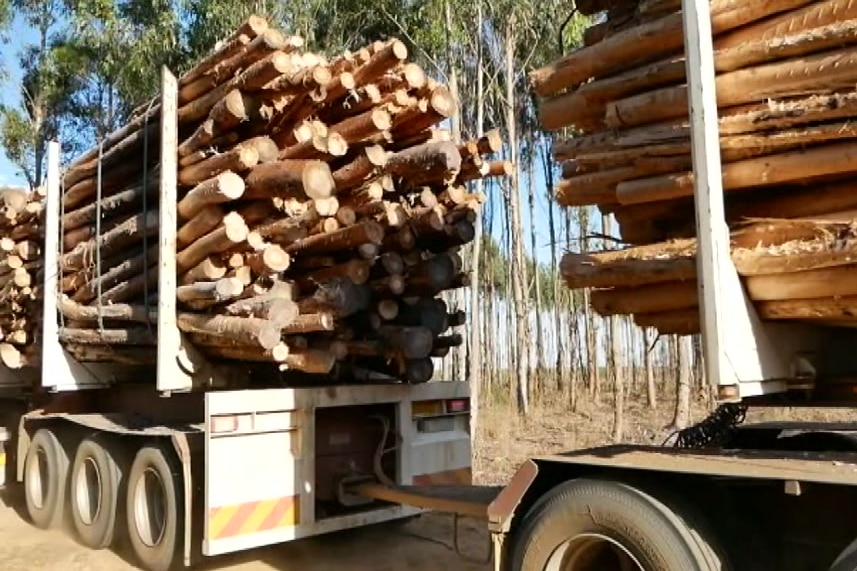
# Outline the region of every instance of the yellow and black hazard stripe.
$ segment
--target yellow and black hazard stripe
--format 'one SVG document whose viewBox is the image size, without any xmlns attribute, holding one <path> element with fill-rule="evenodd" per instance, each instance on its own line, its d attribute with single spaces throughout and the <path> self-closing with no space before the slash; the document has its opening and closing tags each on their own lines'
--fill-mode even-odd
<svg viewBox="0 0 857 571">
<path fill-rule="evenodd" d="M 209 540 L 215 540 L 258 533 L 283 528 L 296 526 L 299 522 L 299 496 L 290 496 L 273 499 L 226 506 L 211 509 L 209 515 Z"/>
</svg>

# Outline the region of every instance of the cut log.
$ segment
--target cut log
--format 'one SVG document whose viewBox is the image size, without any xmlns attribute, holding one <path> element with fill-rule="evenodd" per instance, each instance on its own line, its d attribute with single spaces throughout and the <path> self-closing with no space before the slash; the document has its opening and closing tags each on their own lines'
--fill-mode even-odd
<svg viewBox="0 0 857 571">
<path fill-rule="evenodd" d="M 180 329 L 188 333 L 198 333 L 251 344 L 266 349 L 273 349 L 280 341 L 280 330 L 271 322 L 263 319 L 216 315 L 209 315 L 181 312 L 177 313 L 177 324 Z"/>
<path fill-rule="evenodd" d="M 122 249 L 130 246 L 140 241 L 145 237 L 150 237 L 157 234 L 159 222 L 159 217 L 157 211 L 136 216 L 110 230 L 102 235 L 100 240 L 93 239 L 79 245 L 72 251 L 60 257 L 60 267 L 65 271 L 74 271 L 81 270 L 85 264 L 95 260 L 99 249 L 102 259 L 114 256 Z"/>
<path fill-rule="evenodd" d="M 855 171 L 855 156 L 857 156 L 857 143 L 847 142 L 815 147 L 799 151 L 723 164 L 723 186 L 725 190 L 732 190 L 750 188 L 763 184 L 768 185 L 778 184 L 827 175 L 850 173 Z M 621 204 L 633 204 L 691 196 L 693 192 L 693 178 L 691 173 L 682 173 L 641 179 L 619 183 L 617 187 L 617 196 Z"/>
<path fill-rule="evenodd" d="M 658 59 L 683 49 L 683 21 L 681 13 L 675 13 L 616 34 L 592 46 L 580 49 L 544 67 L 532 71 L 529 75 L 531 85 L 537 94 L 543 97 L 551 96 L 563 90 L 575 88 L 588 79 L 602 77 Z M 716 35 L 778 13 L 785 12 L 810 3 L 811 0 L 763 0 L 749 4 L 734 0 L 714 0 L 711 5 L 712 31 Z"/>
<path fill-rule="evenodd" d="M 333 315 L 329 313 L 317 313 L 313 314 L 300 314 L 290 323 L 282 328 L 283 334 L 289 335 L 309 333 L 323 331 L 333 331 L 335 323 Z"/>
<path fill-rule="evenodd" d="M 365 243 L 380 244 L 384 237 L 384 231 L 381 225 L 373 221 L 366 221 L 328 234 L 322 234 L 305 238 L 286 247 L 286 252 L 290 254 L 314 254 L 332 252 L 354 248 Z"/>
<path fill-rule="evenodd" d="M 334 355 L 330 352 L 314 349 L 292 349 L 281 368 L 285 370 L 294 370 L 307 373 L 322 374 L 328 374 L 333 368 L 336 362 Z"/>
<path fill-rule="evenodd" d="M 176 241 L 178 249 L 181 249 L 186 247 L 215 229 L 221 222 L 225 216 L 221 208 L 215 205 L 211 205 L 204 208 L 191 219 L 179 228 Z"/>
<path fill-rule="evenodd" d="M 242 173 L 248 171 L 259 163 L 259 153 L 253 146 L 239 146 L 231 150 L 208 158 L 193 165 L 181 169 L 178 174 L 179 183 L 186 186 L 195 185 L 227 171 Z"/>
<path fill-rule="evenodd" d="M 207 301 L 217 303 L 223 302 L 240 296 L 245 286 L 238 280 L 234 278 L 222 278 L 213 282 L 200 282 L 188 285 L 183 285 L 176 288 L 176 298 L 181 302 Z"/>
<path fill-rule="evenodd" d="M 329 166 L 322 161 L 310 160 L 292 160 L 288 159 L 273 163 L 261 164 L 254 168 L 246 178 L 247 189 L 245 193 L 245 198 L 264 198 L 275 197 L 304 199 L 308 197 L 314 199 L 323 199 L 331 196 L 335 188 L 335 184 Z"/>
<path fill-rule="evenodd" d="M 71 343 L 85 345 L 153 345 L 157 339 L 148 328 L 108 329 L 103 330 L 91 329 L 79 329 L 64 327 L 59 329 L 59 340 L 64 343 Z"/>
<path fill-rule="evenodd" d="M 245 188 L 244 180 L 234 173 L 227 171 L 200 183 L 187 193 L 177 206 L 179 215 L 186 219 L 191 219 L 208 205 L 223 203 L 241 198 Z"/>
<path fill-rule="evenodd" d="M 246 239 L 249 230 L 241 217 L 237 213 L 231 212 L 224 217 L 220 226 L 192 243 L 179 252 L 176 257 L 177 268 L 181 272 L 187 271 L 198 264 L 212 253 L 227 251 Z"/>
</svg>

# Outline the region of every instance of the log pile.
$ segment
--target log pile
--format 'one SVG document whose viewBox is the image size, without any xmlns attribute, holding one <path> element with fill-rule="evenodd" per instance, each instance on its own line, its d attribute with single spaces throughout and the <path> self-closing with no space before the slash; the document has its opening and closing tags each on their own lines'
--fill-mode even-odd
<svg viewBox="0 0 857 571">
<path fill-rule="evenodd" d="M 0 360 L 6 367 L 15 368 L 36 364 L 39 358 L 38 341 L 40 330 L 42 292 L 39 284 L 43 276 L 43 261 L 41 249 L 43 226 L 44 189 L 40 188 L 33 192 L 20 188 L 0 187 Z"/>
<path fill-rule="evenodd" d="M 463 313 L 451 311 L 438 296 L 444 291 L 468 285 L 458 250 L 473 238 L 475 217 L 483 197 L 469 192 L 467 183 L 477 178 L 508 175 L 508 163 L 488 160 L 503 144 L 497 131 L 458 145 L 447 130 L 437 127 L 458 108 L 448 89 L 430 78 L 408 58 L 408 48 L 399 40 L 378 41 L 357 51 L 330 57 L 305 51 L 303 39 L 285 35 L 254 15 L 197 65 L 179 77 L 178 213 L 177 248 L 177 325 L 187 338 L 211 359 L 280 364 L 280 369 L 322 374 L 375 371 L 410 382 L 424 382 L 433 375 L 432 361 L 463 341 L 450 328 L 464 324 Z M 66 349 L 82 361 L 152 361 L 158 274 L 159 102 L 155 100 L 138 108 L 127 124 L 72 164 L 63 177 L 61 336 Z"/>
<path fill-rule="evenodd" d="M 733 229 L 750 219 L 807 219 L 840 222 L 852 221 L 857 213 L 857 196 L 852 190 L 857 179 L 857 90 L 857 3 L 853 0 L 766 0 L 760 1 L 710 0 L 714 36 L 716 84 L 727 222 Z M 588 0 L 577 7 L 586 14 L 605 13 L 607 18 L 585 31 L 584 46 L 554 63 L 531 73 L 531 84 L 540 97 L 540 122 L 549 131 L 565 131 L 555 146 L 555 158 L 563 168 L 555 199 L 564 207 L 594 206 L 616 218 L 623 243 L 634 246 L 628 253 L 665 261 L 672 241 L 694 237 L 693 180 L 681 2 L 677 0 Z M 607 313 L 645 313 L 681 309 L 690 317 L 696 304 L 692 281 L 679 288 L 627 292 L 629 303 L 651 303 L 645 307 L 630 307 L 614 301 L 624 288 L 652 285 L 624 282 L 629 276 L 607 269 L 597 288 L 609 288 L 593 294 L 593 305 Z M 680 319 L 657 324 L 663 332 L 692 332 L 699 326 Z M 580 283 L 573 277 L 582 258 L 569 255 L 565 264 L 569 285 Z M 755 275 L 746 267 L 741 270 L 745 276 Z M 673 289 L 676 295 L 662 295 Z"/>
</svg>

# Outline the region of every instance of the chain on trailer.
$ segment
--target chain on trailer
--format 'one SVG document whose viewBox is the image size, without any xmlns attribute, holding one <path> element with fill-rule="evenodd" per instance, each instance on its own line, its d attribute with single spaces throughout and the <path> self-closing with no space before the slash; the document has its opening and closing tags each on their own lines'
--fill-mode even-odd
<svg viewBox="0 0 857 571">
<path fill-rule="evenodd" d="M 674 448 L 701 448 L 716 447 L 724 444 L 735 431 L 746 419 L 748 405 L 741 403 L 723 403 L 707 417 L 695 425 L 677 431 L 671 434 L 664 443 L 665 446 L 675 436 Z"/>
</svg>

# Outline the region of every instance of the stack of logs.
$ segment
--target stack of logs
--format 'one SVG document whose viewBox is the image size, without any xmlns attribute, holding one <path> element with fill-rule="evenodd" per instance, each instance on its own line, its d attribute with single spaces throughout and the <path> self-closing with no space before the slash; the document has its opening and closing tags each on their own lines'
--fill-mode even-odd
<svg viewBox="0 0 857 571">
<path fill-rule="evenodd" d="M 40 254 L 43 229 L 44 188 L 39 188 L 33 192 L 20 188 L 0 187 L 0 359 L 7 367 L 15 368 L 38 363 L 39 356 L 37 341 L 40 333 L 41 301 L 42 296 L 39 283 L 43 276 L 43 259 Z"/>
<path fill-rule="evenodd" d="M 456 145 L 449 131 L 436 127 L 457 110 L 448 88 L 427 77 L 399 40 L 382 41 L 331 59 L 304 51 L 302 38 L 285 36 L 254 15 L 179 80 L 179 102 L 177 278 L 178 327 L 209 359 L 280 364 L 281 369 L 323 374 L 373 371 L 411 382 L 426 382 L 433 374 L 432 357 L 443 356 L 463 339 L 447 330 L 464 323 L 464 313 L 453 311 L 438 297 L 443 291 L 468 285 L 458 250 L 474 237 L 474 222 L 483 196 L 470 193 L 466 183 L 480 177 L 508 175 L 510 164 L 486 159 L 501 149 L 501 138 L 495 130 L 476 140 Z M 158 274 L 159 103 L 155 100 L 137 109 L 127 124 L 70 166 L 64 174 L 61 337 L 66 349 L 82 361 L 152 362 Z"/>
<path fill-rule="evenodd" d="M 686 319 L 696 305 L 694 273 L 688 264 L 672 257 L 676 245 L 696 235 L 681 0 L 582 0 L 576 4 L 584 14 L 605 13 L 607 17 L 584 32 L 584 46 L 530 75 L 533 88 L 541 96 L 540 121 L 548 131 L 574 130 L 555 145 L 555 159 L 561 163 L 563 177 L 556 191 L 557 202 L 566 207 L 597 205 L 603 214 L 612 214 L 619 224 L 622 242 L 637 248 L 588 256 L 569 255 L 564 262 L 564 276 L 571 287 L 602 288 L 591 297 L 596 309 L 606 315 L 633 313 L 638 324 L 656 326 L 662 333 L 694 333 L 699 321 Z M 734 230 L 751 219 L 800 219 L 848 223 L 856 217 L 857 195 L 852 191 L 857 173 L 857 90 L 857 3 L 853 0 L 766 0 L 762 1 L 710 0 L 714 38 L 716 86 L 727 222 Z M 643 280 L 608 268 L 620 258 L 658 259 L 660 269 Z M 787 295 L 810 299 L 829 322 L 836 319 L 829 288 L 818 287 L 810 291 L 799 288 Z M 779 280 L 803 280 L 787 262 L 765 267 Z M 766 318 L 806 318 L 801 310 L 764 312 Z M 771 299 L 756 286 L 749 291 L 761 303 Z M 760 275 L 750 266 L 738 268 L 745 277 Z M 795 248 L 776 251 L 785 256 Z M 596 267 L 604 273 L 595 279 Z"/>
</svg>

